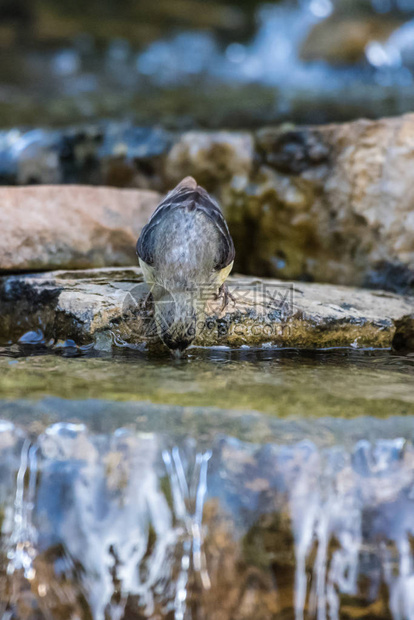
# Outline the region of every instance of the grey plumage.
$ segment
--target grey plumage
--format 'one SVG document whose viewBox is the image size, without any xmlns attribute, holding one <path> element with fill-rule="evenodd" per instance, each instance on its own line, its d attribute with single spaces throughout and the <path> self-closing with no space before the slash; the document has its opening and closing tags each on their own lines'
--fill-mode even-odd
<svg viewBox="0 0 414 620">
<path fill-rule="evenodd" d="M 147 225 L 143 229 L 137 243 L 137 252 L 144 276 L 151 288 L 155 306 L 155 317 L 159 334 L 169 348 L 183 350 L 193 341 L 197 330 L 197 320 L 204 311 L 204 306 L 207 298 L 219 290 L 231 269 L 235 254 L 234 245 L 225 220 L 219 206 L 192 177 L 187 177 L 160 203 Z"/>
<path fill-rule="evenodd" d="M 180 211 L 181 213 L 204 214 L 211 222 L 219 235 L 219 243 L 216 269 L 221 269 L 227 266 L 234 260 L 235 254 L 234 246 L 225 220 L 219 206 L 202 187 L 197 185 L 196 181 L 191 177 L 187 177 L 170 192 L 157 208 L 151 217 L 149 222 L 143 229 L 137 243 L 137 255 L 151 266 L 160 256 L 159 252 L 156 256 L 156 245 L 161 233 L 160 229 L 165 223 L 170 215 Z M 188 221 L 191 227 L 191 216 Z"/>
</svg>

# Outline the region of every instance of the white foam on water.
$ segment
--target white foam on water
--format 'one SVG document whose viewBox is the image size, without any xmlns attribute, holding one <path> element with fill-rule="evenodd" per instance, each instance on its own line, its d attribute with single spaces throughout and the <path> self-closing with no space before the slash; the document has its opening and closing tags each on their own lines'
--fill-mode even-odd
<svg viewBox="0 0 414 620">
<path fill-rule="evenodd" d="M 360 573 L 360 555 L 363 549 L 371 544 L 374 551 L 380 546 L 382 551 L 381 564 L 390 594 L 389 605 L 393 619 L 414 619 L 414 560 L 409 538 L 414 532 L 414 513 L 404 510 L 404 517 L 381 517 L 385 520 L 378 535 L 372 534 L 375 545 L 363 539 L 363 521 L 367 512 L 375 511 L 377 502 L 383 502 L 384 508 L 398 497 L 401 490 L 413 485 L 413 471 L 410 459 L 407 472 L 404 466 L 405 439 L 377 441 L 374 445 L 367 441 L 357 442 L 353 455 L 339 451 L 330 455 L 321 455 L 316 449 L 312 450 L 305 466 L 301 468 L 289 491 L 296 554 L 295 599 L 295 618 L 301 620 L 304 616 L 306 606 L 310 615 L 320 620 L 341 618 L 340 601 L 341 594 L 357 596 Z M 309 562 L 316 547 L 316 554 L 313 563 L 309 568 Z M 329 549 L 332 540 L 336 540 L 334 551 Z M 310 587 L 307 576 L 310 568 L 312 577 Z"/>
<path fill-rule="evenodd" d="M 9 542 L 7 574 L 11 575 L 17 571 L 23 571 L 25 579 L 32 580 L 36 574 L 33 562 L 37 554 L 36 548 L 37 542 L 37 531 L 32 519 L 35 502 L 36 488 L 36 479 L 38 466 L 37 461 L 37 447 L 26 438 L 22 448 L 20 467 L 17 474 L 15 499 L 14 503 L 13 526 Z"/>
<path fill-rule="evenodd" d="M 189 485 L 188 483 L 182 456 L 177 446 L 170 451 L 164 449 L 163 458 L 169 476 L 173 498 L 175 515 L 184 526 L 182 534 L 182 549 L 181 568 L 177 581 L 175 601 L 175 620 L 184 620 L 186 610 L 187 590 L 190 570 L 193 569 L 199 575 L 203 589 L 210 589 L 211 585 L 206 564 L 206 559 L 202 547 L 203 540 L 202 523 L 204 504 L 207 491 L 207 475 L 208 463 L 212 455 L 211 451 L 196 454 L 194 466 Z"/>
<path fill-rule="evenodd" d="M 361 577 L 368 577 L 374 601 L 382 584 L 388 588 L 390 613 L 396 620 L 414 620 L 414 561 L 411 540 L 414 535 L 414 449 L 411 442 L 403 438 L 356 442 L 352 450 L 340 446 L 320 448 L 308 440 L 288 445 L 273 443 L 261 447 L 228 437 L 213 440 L 214 458 L 210 450 L 202 450 L 195 440 L 182 439 L 172 446 L 171 439 L 156 433 L 137 433 L 134 429 L 120 428 L 111 435 L 92 435 L 83 424 L 59 423 L 50 427 L 34 442 L 24 439 L 17 471 L 13 509 L 3 536 L 10 532 L 7 542 L 9 579 L 18 573 L 33 583 L 37 555 L 58 542 L 65 548 L 65 556 L 54 567 L 60 574 L 79 565 L 83 570 L 67 574 L 81 594 L 85 594 L 94 620 L 121 620 L 129 597 L 134 597 L 146 618 L 161 612 L 172 614 L 176 620 L 188 619 L 195 579 L 197 595 L 212 588 L 204 544 L 205 536 L 203 514 L 207 493 L 222 500 L 238 528 L 247 518 L 240 539 L 263 514 L 287 506 L 290 512 L 295 554 L 295 618 L 340 619 L 343 595 L 358 597 Z M 38 594 L 47 610 L 49 591 L 39 584 Z M 373 557 L 374 568 L 364 568 L 363 554 Z M 10 438 L 1 454 L 8 457 L 14 444 Z M 16 433 L 13 425 L 0 423 L 5 433 Z"/>
</svg>

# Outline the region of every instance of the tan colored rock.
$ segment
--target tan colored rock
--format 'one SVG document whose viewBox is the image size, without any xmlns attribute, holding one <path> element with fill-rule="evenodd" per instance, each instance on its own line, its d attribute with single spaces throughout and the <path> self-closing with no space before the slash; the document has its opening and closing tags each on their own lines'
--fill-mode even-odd
<svg viewBox="0 0 414 620">
<path fill-rule="evenodd" d="M 269 345 L 303 348 L 344 346 L 361 347 L 390 347 L 395 331 L 395 322 L 414 311 L 414 299 L 388 293 L 328 285 L 304 283 L 290 283 L 268 279 L 260 280 L 233 276 L 229 281 L 229 289 L 236 300 L 223 309 L 221 300 L 209 302 L 207 317 L 200 317 L 200 334 L 195 344 L 206 346 L 221 345 L 235 347 Z M 23 338 L 22 342 L 31 342 L 37 339 L 57 341 L 71 339 L 80 344 L 93 342 L 99 348 L 108 348 L 113 344 L 158 347 L 160 343 L 151 313 L 145 310 L 141 303 L 148 290 L 139 268 L 121 269 L 120 268 L 81 271 L 61 271 L 39 274 L 10 276 L 0 279 L 0 343 L 15 342 Z M 42 335 L 37 331 L 42 325 Z"/>
<path fill-rule="evenodd" d="M 366 46 L 371 41 L 386 41 L 392 32 L 398 28 L 404 21 L 388 16 L 363 15 L 365 16 L 346 15 L 342 14 L 338 15 L 334 13 L 326 19 L 315 24 L 302 45 L 300 52 L 302 59 L 306 61 L 323 60 L 333 65 L 352 64 L 359 62 L 364 59 Z"/>
<path fill-rule="evenodd" d="M 102 187 L 70 186 L 55 186 L 5 187 L 0 189 L 0 227 L 2 239 L 0 247 L 0 271 L 21 271 L 63 268 L 85 268 L 118 265 L 136 265 L 135 245 L 141 229 L 159 201 L 159 194 L 151 191 L 117 189 Z"/>
<path fill-rule="evenodd" d="M 219 199 L 237 248 L 235 269 L 239 272 L 291 280 L 316 281 L 405 292 L 414 292 L 414 182 L 412 172 L 414 157 L 414 114 L 403 117 L 316 127 L 295 127 L 291 125 L 262 129 L 254 134 L 247 132 L 191 132 L 183 134 L 162 157 L 146 155 L 151 173 L 140 170 L 140 184 L 145 185 L 143 177 L 147 174 L 148 187 L 155 168 L 158 188 L 166 192 L 185 176 L 191 174 Z M 34 270 L 136 264 L 135 243 L 142 226 L 157 203 L 160 195 L 149 192 L 63 186 L 59 188 L 34 187 L 19 189 L 4 188 L 0 211 L 3 245 L 0 251 L 0 270 Z"/>
<path fill-rule="evenodd" d="M 166 161 L 165 176 L 169 185 L 173 186 L 186 176 L 190 175 L 195 177 L 200 184 L 205 186 L 211 190 L 235 177 L 249 175 L 252 169 L 254 153 L 254 145 L 253 136 L 246 132 L 236 132 L 220 131 L 211 133 L 205 132 L 190 132 L 183 134 L 171 150 Z"/>
<path fill-rule="evenodd" d="M 236 247 L 249 247 L 249 240 L 253 236 L 252 250 L 239 258 L 237 270 L 291 279 L 301 279 L 395 290 L 410 290 L 414 285 L 414 180 L 411 171 L 414 160 L 414 115 L 376 121 L 362 120 L 348 124 L 298 128 L 286 127 L 263 130 L 257 133 L 257 146 L 262 163 L 257 172 L 240 185 L 240 180 L 222 191 L 230 228 L 234 228 Z"/>
<path fill-rule="evenodd" d="M 191 132 L 183 135 L 166 156 L 164 176 L 165 190 L 169 188 L 186 174 L 191 174 L 220 200 L 236 245 L 236 270 L 240 272 L 280 278 L 389 289 L 400 292 L 414 290 L 414 183 L 411 171 L 414 158 L 414 114 L 400 117 L 372 121 L 362 120 L 345 124 L 309 127 L 286 125 L 258 130 L 253 145 L 249 134 L 241 132 Z"/>
</svg>

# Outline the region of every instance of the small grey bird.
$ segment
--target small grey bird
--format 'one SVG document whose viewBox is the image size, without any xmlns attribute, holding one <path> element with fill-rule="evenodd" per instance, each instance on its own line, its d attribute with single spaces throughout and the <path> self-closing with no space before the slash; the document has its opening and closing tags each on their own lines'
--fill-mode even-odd
<svg viewBox="0 0 414 620">
<path fill-rule="evenodd" d="M 186 177 L 159 205 L 142 231 L 137 243 L 137 253 L 145 280 L 150 287 L 154 303 L 155 320 L 159 336 L 172 351 L 182 352 L 193 342 L 204 314 L 206 302 L 215 295 L 224 294 L 227 304 L 227 290 L 224 283 L 232 268 L 235 255 L 234 245 L 226 222 L 219 206 L 202 187 L 198 186 L 194 178 Z"/>
</svg>

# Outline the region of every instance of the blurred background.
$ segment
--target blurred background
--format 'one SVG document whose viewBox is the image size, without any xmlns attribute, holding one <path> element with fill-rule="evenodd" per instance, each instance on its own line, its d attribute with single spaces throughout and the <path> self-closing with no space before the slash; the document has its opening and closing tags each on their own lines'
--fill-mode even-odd
<svg viewBox="0 0 414 620">
<path fill-rule="evenodd" d="M 267 3 L 255 0 L 0 0 L 0 127 L 31 126 L 58 126 L 106 118 L 145 124 L 163 123 L 167 128 L 184 129 L 195 127 L 252 127 L 272 122 L 287 121 L 313 123 L 348 120 L 363 116 L 371 118 L 406 112 L 414 109 L 414 0 L 283 0 Z"/>
</svg>

